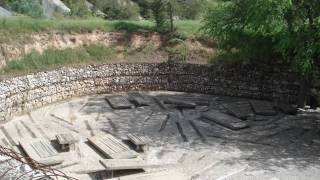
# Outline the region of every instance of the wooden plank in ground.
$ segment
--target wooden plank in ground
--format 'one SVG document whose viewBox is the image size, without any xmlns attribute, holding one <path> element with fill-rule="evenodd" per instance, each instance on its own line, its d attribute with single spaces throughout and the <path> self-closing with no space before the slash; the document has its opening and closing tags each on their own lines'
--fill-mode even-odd
<svg viewBox="0 0 320 180">
<path fill-rule="evenodd" d="M 150 168 L 154 168 L 161 167 L 164 165 L 158 164 L 152 164 L 145 161 L 141 159 L 102 159 L 104 160 L 100 160 L 100 162 L 106 169 L 107 170 L 130 170 L 137 169 Z"/>
<path fill-rule="evenodd" d="M 59 126 L 71 131 L 72 131 L 76 133 L 80 133 L 76 128 L 71 125 L 70 125 L 66 123 L 65 124 L 60 122 L 60 121 L 55 120 L 57 119 L 52 119 L 51 123 L 52 122 L 58 125 L 59 125 Z"/>
<path fill-rule="evenodd" d="M 85 120 L 84 122 L 86 126 L 86 128 L 89 132 L 90 130 L 90 135 L 93 136 L 95 135 L 94 131 L 88 120 Z"/>
<path fill-rule="evenodd" d="M 188 140 L 179 122 L 177 121 L 175 122 L 177 127 L 178 131 L 180 134 L 184 142 L 188 142 Z"/>
<path fill-rule="evenodd" d="M 42 136 L 49 140 L 53 140 L 52 139 L 47 133 L 48 132 L 46 132 L 40 127 L 36 124 L 34 124 L 34 127 L 39 131 Z"/>
<path fill-rule="evenodd" d="M 9 142 L 12 146 L 18 145 L 18 142 L 15 142 L 11 135 L 9 134 L 6 128 L 2 126 L 3 127 L 0 127 L 1 130 L 4 135 Z"/>
<path fill-rule="evenodd" d="M 196 103 L 197 105 L 204 106 L 209 106 L 211 103 L 212 102 L 216 101 L 218 98 L 216 97 L 202 96 L 198 96 L 187 94 L 189 95 L 174 95 L 174 99 L 177 99 L 190 102 Z M 170 96 L 164 96 L 167 97 L 172 97 L 172 95 Z"/>
<path fill-rule="evenodd" d="M 208 120 L 212 121 L 220 125 L 230 129 L 232 130 L 236 130 L 243 129 L 249 127 L 249 125 L 241 120 L 232 116 L 222 113 L 216 110 L 209 110 L 211 111 L 202 114 L 202 118 L 204 118 Z"/>
<path fill-rule="evenodd" d="M 159 106 L 161 110 L 167 110 L 168 109 L 161 99 L 157 97 L 153 97 L 154 102 Z"/>
<path fill-rule="evenodd" d="M 17 132 L 20 138 L 21 137 L 22 139 L 23 135 L 22 130 L 21 129 L 17 123 L 14 124 L 14 125 Z"/>
<path fill-rule="evenodd" d="M 107 157 L 115 159 L 129 159 L 138 157 L 138 153 L 134 152 L 133 150 L 129 149 L 129 147 L 122 142 L 121 141 L 110 134 L 103 134 L 105 135 L 95 136 L 88 138 L 89 142 L 102 153 Z"/>
<path fill-rule="evenodd" d="M 247 119 L 248 117 L 253 115 L 253 112 L 251 106 L 248 102 L 242 101 L 238 102 L 228 103 L 226 103 L 222 105 L 227 109 L 228 113 L 229 113 L 234 116 L 240 119 Z"/>
<path fill-rule="evenodd" d="M 138 146 L 141 145 L 147 145 L 153 141 L 149 138 L 150 137 L 145 136 L 130 134 L 127 135 L 127 136 L 129 140 L 130 141 L 134 144 Z"/>
<path fill-rule="evenodd" d="M 149 145 L 152 141 L 149 137 L 140 135 L 128 134 L 127 136 L 129 141 L 135 145 L 136 147 L 136 151 L 147 151 L 149 149 Z"/>
<path fill-rule="evenodd" d="M 171 113 L 167 114 L 165 119 L 162 121 L 159 131 L 160 132 L 164 130 L 167 124 L 167 123 L 171 116 L 170 114 Z"/>
<path fill-rule="evenodd" d="M 180 172 L 172 170 L 168 171 L 164 171 L 149 173 L 142 173 L 131 175 L 119 177 L 111 179 L 112 180 L 184 180 L 189 179 L 188 177 Z"/>
<path fill-rule="evenodd" d="M 255 113 L 259 115 L 272 116 L 276 115 L 277 113 L 274 109 L 272 103 L 271 103 L 267 101 L 256 100 L 252 100 L 251 102 L 250 100 L 250 103 Z"/>
<path fill-rule="evenodd" d="M 0 141 L 0 145 L 4 147 L 12 150 L 16 150 L 16 148 L 9 143 L 5 138 L 2 138 Z"/>
<path fill-rule="evenodd" d="M 113 109 L 129 109 L 133 106 L 132 105 L 127 98 L 124 97 L 119 95 L 120 96 L 107 96 L 106 99 L 107 101 Z"/>
<path fill-rule="evenodd" d="M 172 98 L 166 98 L 164 101 L 165 104 L 171 104 L 179 108 L 194 108 L 196 107 L 196 103 L 191 102 L 183 100 Z"/>
<path fill-rule="evenodd" d="M 150 103 L 150 101 L 139 93 L 137 92 L 131 92 L 130 94 L 129 92 L 129 97 L 130 103 L 131 101 L 134 105 L 135 103 L 135 106 L 148 106 Z"/>
<path fill-rule="evenodd" d="M 33 138 L 42 138 L 43 136 L 43 134 L 38 130 L 39 129 L 35 127 L 33 123 L 29 121 L 28 123 L 27 123 L 22 120 L 23 121 L 20 121 L 24 127 L 25 127 L 32 137 Z"/>
<path fill-rule="evenodd" d="M 60 134 L 56 135 L 56 137 L 59 143 L 60 144 L 64 145 L 73 144 L 77 142 L 78 142 L 78 138 L 77 140 L 73 135 L 74 134 L 68 133 L 63 133 L 65 134 Z"/>
<path fill-rule="evenodd" d="M 195 123 L 191 120 L 189 120 L 189 122 L 192 127 L 199 137 L 200 137 L 201 141 L 205 142 L 206 140 L 205 136 L 203 135 Z"/>
<path fill-rule="evenodd" d="M 58 153 L 53 147 L 48 140 L 36 139 L 30 142 L 20 141 L 20 144 L 23 149 L 29 157 L 37 161 L 38 162 L 48 166 L 62 163 L 64 161 L 62 157 L 60 157 Z"/>
</svg>

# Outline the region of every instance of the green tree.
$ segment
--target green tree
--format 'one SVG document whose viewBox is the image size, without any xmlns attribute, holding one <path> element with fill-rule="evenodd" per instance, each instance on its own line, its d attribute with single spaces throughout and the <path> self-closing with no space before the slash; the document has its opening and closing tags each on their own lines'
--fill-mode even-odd
<svg viewBox="0 0 320 180">
<path fill-rule="evenodd" d="M 12 10 L 18 13 L 24 14 L 34 18 L 39 18 L 43 17 L 43 13 L 40 1 L 38 0 L 8 0 L 8 4 L 11 9 Z"/>
<path fill-rule="evenodd" d="M 174 6 L 174 0 L 131 0 L 136 3 L 143 9 L 145 9 L 144 11 L 150 10 L 152 16 L 155 21 L 157 31 L 162 32 L 172 32 L 174 28 L 173 27 Z"/>
<path fill-rule="evenodd" d="M 290 63 L 292 68 L 298 72 L 308 81 L 312 77 L 317 77 L 317 67 L 315 64 L 320 60 L 320 4 L 318 0 L 227 0 L 216 4 L 208 10 L 204 20 L 205 25 L 203 29 L 216 40 L 222 52 L 244 60 L 254 61 L 259 60 L 271 61 L 275 59 L 280 59 L 285 60 Z"/>
<path fill-rule="evenodd" d="M 72 16 L 83 17 L 87 17 L 91 15 L 91 14 L 86 4 L 86 0 L 64 0 L 63 2 L 70 8 L 71 12 L 70 11 L 71 15 Z"/>
<path fill-rule="evenodd" d="M 275 58 L 281 58 L 286 60 L 291 63 L 293 68 L 305 76 L 309 76 L 314 73 L 316 69 L 315 62 L 319 60 L 320 50 L 320 3 L 316 0 L 228 0 L 215 5 L 208 10 L 205 17 L 203 29 L 217 41 L 220 48 L 225 52 L 241 55 L 244 59 L 255 60 L 261 59 L 266 60 L 271 60 Z"/>
<path fill-rule="evenodd" d="M 199 19 L 201 15 L 203 8 L 204 8 L 205 0 L 176 0 L 172 2 L 175 4 L 175 16 L 177 16 L 181 19 L 190 19 L 194 20 L 195 19 Z"/>
<path fill-rule="evenodd" d="M 130 0 L 92 0 L 93 4 L 106 14 L 106 18 L 108 19 L 117 20 L 128 20 L 126 19 L 136 20 L 138 19 L 140 15 L 139 12 L 140 10 L 138 5 L 134 3 Z"/>
</svg>

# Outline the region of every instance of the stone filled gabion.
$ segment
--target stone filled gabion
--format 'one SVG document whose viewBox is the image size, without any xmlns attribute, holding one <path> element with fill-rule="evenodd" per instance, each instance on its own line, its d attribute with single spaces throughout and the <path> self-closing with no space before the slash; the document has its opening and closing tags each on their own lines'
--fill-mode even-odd
<svg viewBox="0 0 320 180">
<path fill-rule="evenodd" d="M 158 63 L 150 64 L 114 64 L 88 65 L 76 68 L 63 68 L 56 70 L 45 72 L 41 72 L 0 81 L 0 120 L 5 120 L 13 115 L 31 110 L 45 105 L 73 97 L 101 93 L 106 93 L 131 90 L 166 90 L 192 92 L 252 98 L 282 101 L 296 103 L 300 84 L 296 75 L 285 68 L 280 67 L 276 68 L 265 66 L 235 65 L 231 66 L 225 65 L 200 65 L 192 64 Z"/>
</svg>

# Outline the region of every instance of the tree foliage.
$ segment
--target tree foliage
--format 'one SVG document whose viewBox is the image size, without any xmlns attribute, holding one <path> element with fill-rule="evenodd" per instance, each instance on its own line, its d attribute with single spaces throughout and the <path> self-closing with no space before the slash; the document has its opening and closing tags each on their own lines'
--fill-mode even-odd
<svg viewBox="0 0 320 180">
<path fill-rule="evenodd" d="M 70 8 L 71 12 L 70 11 L 71 15 L 70 13 L 71 16 L 83 17 L 87 17 L 91 15 L 91 14 L 88 7 L 86 3 L 86 0 L 63 0 L 64 3 Z"/>
<path fill-rule="evenodd" d="M 18 13 L 24 14 L 30 16 L 34 18 L 38 18 L 43 17 L 43 13 L 40 1 L 38 0 L 7 0 L 7 4 L 9 5 L 10 9 Z"/>
<path fill-rule="evenodd" d="M 212 6 L 207 12 L 204 21 L 205 24 L 203 29 L 217 41 L 220 48 L 224 53 L 233 54 L 237 57 L 248 60 L 272 60 L 279 58 L 286 60 L 291 63 L 293 68 L 302 74 L 306 76 L 312 75 L 316 70 L 315 63 L 319 62 L 320 56 L 320 4 L 318 0 L 226 0 Z"/>
<path fill-rule="evenodd" d="M 202 13 L 203 8 L 204 10 L 204 4 L 205 6 L 206 2 L 205 0 L 174 0 L 173 3 L 174 3 L 175 11 L 175 16 L 179 17 L 181 19 L 193 19 L 191 20 L 199 19 Z"/>
<path fill-rule="evenodd" d="M 104 13 L 106 14 L 106 18 L 114 20 L 125 19 L 137 20 L 138 19 L 140 14 L 139 13 L 140 10 L 138 5 L 134 3 L 130 0 L 92 0 L 93 4 L 97 7 Z"/>
</svg>

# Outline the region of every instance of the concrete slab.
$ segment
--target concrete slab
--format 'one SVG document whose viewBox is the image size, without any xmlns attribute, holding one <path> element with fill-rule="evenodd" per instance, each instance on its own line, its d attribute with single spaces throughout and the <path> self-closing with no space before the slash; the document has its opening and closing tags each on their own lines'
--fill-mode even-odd
<svg viewBox="0 0 320 180">
<path fill-rule="evenodd" d="M 254 115 L 253 110 L 252 112 L 251 106 L 248 102 L 244 101 L 239 101 L 241 102 L 228 103 L 224 103 L 223 106 L 227 109 L 230 114 L 240 119 L 246 120 L 249 117 Z"/>
<path fill-rule="evenodd" d="M 132 105 L 127 98 L 119 95 L 117 96 L 107 96 L 106 99 L 107 101 L 113 109 L 129 109 L 133 106 Z"/>
<path fill-rule="evenodd" d="M 216 110 L 211 110 L 211 111 L 204 113 L 203 113 L 202 117 L 209 120 L 221 125 L 228 128 L 232 130 L 238 130 L 249 127 L 249 125 L 241 120 L 223 113 L 220 112 Z"/>
<path fill-rule="evenodd" d="M 273 105 L 273 104 L 267 101 L 253 100 L 251 101 L 250 102 L 252 107 L 255 113 L 258 115 L 273 116 L 277 114 L 278 113 L 274 110 Z"/>
</svg>

